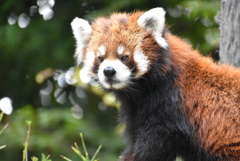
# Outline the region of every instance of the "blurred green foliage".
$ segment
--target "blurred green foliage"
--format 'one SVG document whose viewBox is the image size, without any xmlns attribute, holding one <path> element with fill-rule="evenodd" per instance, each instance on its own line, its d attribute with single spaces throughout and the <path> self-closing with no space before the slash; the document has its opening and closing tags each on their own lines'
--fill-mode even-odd
<svg viewBox="0 0 240 161">
<path fill-rule="evenodd" d="M 113 0 L 76 0 L 68 1 L 36 0 L 32 1 L 24 0 L 20 1 L 10 0 L 0 2 L 0 77 L 0 98 L 5 97 L 10 97 L 13 102 L 14 110 L 12 115 L 4 117 L 0 129 L 8 122 L 9 126 L 0 137 L 0 145 L 7 144 L 7 147 L 0 151 L 0 160 L 9 161 L 11 160 L 18 161 L 22 160 L 23 143 L 26 136 L 27 127 L 25 125 L 25 120 L 32 120 L 32 129 L 29 142 L 29 155 L 40 157 L 42 153 L 51 155 L 51 160 L 61 160 L 61 154 L 77 161 L 77 157 L 72 151 L 71 146 L 75 142 L 80 142 L 78 133 L 82 132 L 90 153 L 94 153 L 97 147 L 102 143 L 103 146 L 98 157 L 103 161 L 112 161 L 117 159 L 125 144 L 121 136 L 123 127 L 117 125 L 117 108 L 109 101 L 109 97 L 103 93 L 98 91 L 87 85 L 80 83 L 78 87 L 73 83 L 69 83 L 65 80 L 60 78 L 65 76 L 66 71 L 69 71 L 74 64 L 73 54 L 75 44 L 70 26 L 72 19 L 77 16 L 91 20 L 99 16 L 111 14 L 113 12 L 120 11 L 127 12 L 137 10 L 145 10 L 160 6 L 166 9 L 167 13 L 166 18 L 167 23 L 171 32 L 185 39 L 204 54 L 211 53 L 217 60 L 218 56 L 219 30 L 216 21 L 218 12 L 220 8 L 220 0 L 193 0 L 189 1 L 179 0 L 158 1 L 154 0 Z M 47 17 L 42 12 L 41 7 L 48 3 L 53 14 Z M 75 71 L 79 71 L 76 67 Z"/>
</svg>

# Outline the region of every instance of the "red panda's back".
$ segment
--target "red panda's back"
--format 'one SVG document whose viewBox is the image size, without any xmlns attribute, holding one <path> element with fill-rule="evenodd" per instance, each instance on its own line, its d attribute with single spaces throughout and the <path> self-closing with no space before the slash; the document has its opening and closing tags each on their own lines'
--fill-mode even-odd
<svg viewBox="0 0 240 161">
<path fill-rule="evenodd" d="M 238 156 L 240 151 L 240 69 L 226 65 L 221 65 L 216 63 L 210 58 L 201 56 L 198 51 L 192 49 L 191 46 L 179 38 L 170 34 L 168 34 L 167 38 L 170 45 L 170 52 L 173 54 L 172 59 L 174 63 L 180 67 L 179 85 L 181 85 L 183 90 L 184 104 L 185 108 L 184 109 L 190 122 L 195 129 L 199 138 L 199 142 L 202 147 L 211 153 L 215 153 L 221 156 L 223 155 L 232 156 L 234 160 L 238 160 L 234 156 Z"/>
</svg>

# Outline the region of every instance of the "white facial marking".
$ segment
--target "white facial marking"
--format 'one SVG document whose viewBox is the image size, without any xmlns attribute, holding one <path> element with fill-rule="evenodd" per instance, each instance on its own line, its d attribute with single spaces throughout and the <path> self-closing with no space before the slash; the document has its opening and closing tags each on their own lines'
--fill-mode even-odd
<svg viewBox="0 0 240 161">
<path fill-rule="evenodd" d="M 75 39 L 76 39 L 76 46 L 75 57 L 77 61 L 78 65 L 79 64 L 84 60 L 82 60 L 83 56 L 83 50 L 86 43 L 92 31 L 92 29 L 90 25 L 86 20 L 82 19 L 76 17 L 71 23 L 71 25 Z"/>
<path fill-rule="evenodd" d="M 102 84 L 104 87 L 110 89 L 108 88 L 120 89 L 126 87 L 129 83 L 129 81 L 131 73 L 130 69 L 119 60 L 104 60 L 99 67 L 98 76 L 100 84 Z M 116 72 L 115 76 L 113 78 L 115 82 L 111 84 L 108 82 L 106 76 L 104 74 L 104 69 L 107 67 L 113 67 Z"/>
<path fill-rule="evenodd" d="M 100 46 L 98 50 L 99 50 L 100 54 L 104 56 L 106 52 L 106 50 L 104 46 Z"/>
<path fill-rule="evenodd" d="M 139 77 L 146 73 L 148 70 L 150 62 L 148 59 L 148 58 L 143 52 L 141 49 L 136 49 L 134 53 L 134 61 L 136 62 L 138 71 L 135 76 L 135 77 Z"/>
<path fill-rule="evenodd" d="M 125 47 L 121 45 L 120 45 L 117 50 L 118 55 L 122 55 L 125 49 Z"/>
<path fill-rule="evenodd" d="M 142 27 L 144 29 L 150 32 L 156 41 L 161 47 L 166 49 L 168 46 L 167 42 L 166 41 L 162 36 L 164 28 L 165 22 L 165 12 L 162 8 L 158 7 L 160 8 L 155 8 L 150 10 L 146 12 L 138 18 L 138 25 Z"/>
<path fill-rule="evenodd" d="M 94 66 L 95 55 L 94 52 L 90 51 L 89 50 L 86 54 L 86 57 L 84 61 L 84 65 L 81 72 L 83 73 L 81 73 L 82 77 L 84 74 L 85 78 L 85 79 L 96 78 L 96 77 L 92 72 L 92 70 Z"/>
</svg>

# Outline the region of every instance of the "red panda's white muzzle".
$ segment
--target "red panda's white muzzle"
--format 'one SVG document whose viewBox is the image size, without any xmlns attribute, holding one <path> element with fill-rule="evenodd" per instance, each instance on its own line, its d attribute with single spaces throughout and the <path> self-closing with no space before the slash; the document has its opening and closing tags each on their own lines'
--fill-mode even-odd
<svg viewBox="0 0 240 161">
<path fill-rule="evenodd" d="M 109 89 L 121 89 L 127 87 L 131 81 L 131 70 L 119 60 L 118 59 L 116 60 L 105 60 L 100 64 L 97 76 L 98 76 L 99 84 L 103 86 L 104 88 Z"/>
</svg>

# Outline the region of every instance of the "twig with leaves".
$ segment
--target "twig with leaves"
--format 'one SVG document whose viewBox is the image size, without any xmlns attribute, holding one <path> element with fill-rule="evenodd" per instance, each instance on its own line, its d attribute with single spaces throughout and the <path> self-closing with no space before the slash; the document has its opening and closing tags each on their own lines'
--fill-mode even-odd
<svg viewBox="0 0 240 161">
<path fill-rule="evenodd" d="M 84 153 L 83 155 L 82 153 L 77 144 L 78 143 L 74 143 L 74 146 L 72 146 L 73 151 L 83 160 L 81 161 L 98 161 L 98 159 L 96 159 L 96 157 L 100 150 L 102 146 L 103 145 L 100 145 L 91 159 L 89 157 L 89 153 L 88 155 L 87 149 L 85 145 L 85 144 L 82 133 L 80 133 L 80 136 L 81 140 Z M 62 155 L 60 156 L 67 161 L 72 161 L 72 160 Z"/>
</svg>

